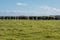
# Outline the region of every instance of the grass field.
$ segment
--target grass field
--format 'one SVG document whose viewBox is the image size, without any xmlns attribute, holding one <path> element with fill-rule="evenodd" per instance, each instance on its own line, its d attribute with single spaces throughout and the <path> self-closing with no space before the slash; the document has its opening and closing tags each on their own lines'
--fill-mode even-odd
<svg viewBox="0 0 60 40">
<path fill-rule="evenodd" d="M 60 20 L 0 20 L 0 40 L 60 40 Z"/>
</svg>

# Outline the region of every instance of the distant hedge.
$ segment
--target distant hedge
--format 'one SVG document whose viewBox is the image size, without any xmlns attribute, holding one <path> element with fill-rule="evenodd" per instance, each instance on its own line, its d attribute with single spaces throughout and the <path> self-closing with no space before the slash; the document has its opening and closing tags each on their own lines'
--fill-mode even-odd
<svg viewBox="0 0 60 40">
<path fill-rule="evenodd" d="M 25 20 L 60 20 L 60 15 L 59 17 L 55 16 L 0 16 L 0 19 L 17 19 L 22 20 L 20 19 Z"/>
</svg>

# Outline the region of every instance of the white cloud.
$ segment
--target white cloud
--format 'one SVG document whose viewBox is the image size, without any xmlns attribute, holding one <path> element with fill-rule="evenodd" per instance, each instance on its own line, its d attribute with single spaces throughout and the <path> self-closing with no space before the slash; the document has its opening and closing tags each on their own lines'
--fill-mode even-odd
<svg viewBox="0 0 60 40">
<path fill-rule="evenodd" d="M 47 15 L 50 15 L 48 14 L 53 15 L 60 15 L 60 9 L 47 6 L 42 6 L 41 5 L 40 10 Z"/>
<path fill-rule="evenodd" d="M 16 3 L 17 6 L 24 6 L 28 4 L 25 3 Z"/>
<path fill-rule="evenodd" d="M 16 10 L 1 10 L 0 13 L 5 13 L 12 14 L 16 15 L 14 14 L 21 15 L 25 15 L 30 16 L 28 15 L 32 16 L 30 15 L 36 16 L 49 15 L 60 15 L 60 9 L 47 6 L 42 6 L 38 7 L 31 8 L 35 10 L 26 11 Z"/>
</svg>

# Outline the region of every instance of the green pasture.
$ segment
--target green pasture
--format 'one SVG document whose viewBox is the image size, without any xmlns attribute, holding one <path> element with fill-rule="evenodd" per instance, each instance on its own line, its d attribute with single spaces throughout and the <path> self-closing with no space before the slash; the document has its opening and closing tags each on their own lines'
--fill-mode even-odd
<svg viewBox="0 0 60 40">
<path fill-rule="evenodd" d="M 60 40 L 60 20 L 0 20 L 0 40 Z"/>
</svg>

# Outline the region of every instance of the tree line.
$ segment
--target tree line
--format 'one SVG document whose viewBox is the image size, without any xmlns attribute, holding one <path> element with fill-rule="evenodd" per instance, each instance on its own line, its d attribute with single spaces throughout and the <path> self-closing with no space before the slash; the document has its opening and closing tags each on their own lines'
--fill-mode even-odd
<svg viewBox="0 0 60 40">
<path fill-rule="evenodd" d="M 59 20 L 60 18 L 60 17 L 52 16 L 0 16 L 0 19 L 9 19 L 7 20 L 14 19 L 25 20 Z"/>
</svg>

